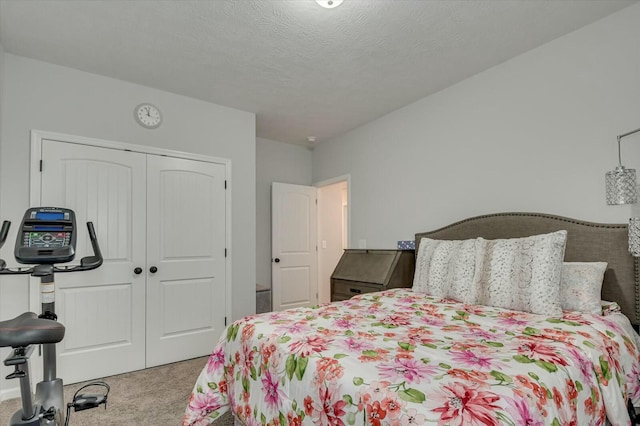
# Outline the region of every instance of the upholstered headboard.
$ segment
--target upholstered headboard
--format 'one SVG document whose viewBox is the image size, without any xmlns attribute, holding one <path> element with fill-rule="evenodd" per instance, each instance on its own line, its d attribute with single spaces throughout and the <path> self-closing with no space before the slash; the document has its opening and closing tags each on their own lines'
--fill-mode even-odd
<svg viewBox="0 0 640 426">
<path fill-rule="evenodd" d="M 416 254 L 422 237 L 444 240 L 457 240 L 481 237 L 488 239 L 510 238 L 523 237 L 563 230 L 567 230 L 567 240 L 564 261 L 573 262 L 603 261 L 608 263 L 602 290 L 602 299 L 617 302 L 624 313 L 636 328 L 640 323 L 640 275 L 638 271 L 638 260 L 628 253 L 628 233 L 626 224 L 607 224 L 587 222 L 559 216 L 536 213 L 519 213 L 515 212 L 485 215 L 466 219 L 436 230 L 416 234 Z"/>
</svg>

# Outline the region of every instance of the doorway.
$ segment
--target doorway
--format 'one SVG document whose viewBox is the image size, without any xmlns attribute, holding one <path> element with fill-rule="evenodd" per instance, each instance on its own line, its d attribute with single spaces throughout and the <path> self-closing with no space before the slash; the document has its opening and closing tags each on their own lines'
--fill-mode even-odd
<svg viewBox="0 0 640 426">
<path fill-rule="evenodd" d="M 317 183 L 313 186 L 294 185 L 272 182 L 272 250 L 271 254 L 272 274 L 271 310 L 278 310 L 296 306 L 309 306 L 313 304 L 330 302 L 330 278 L 345 249 L 350 246 L 350 175 L 346 175 Z M 294 253 L 300 258 L 310 250 L 316 252 L 308 259 L 314 264 L 296 265 L 293 269 L 285 257 L 288 251 Z M 283 269 L 293 272 L 298 275 L 283 283 Z M 287 291 L 282 291 L 282 285 L 290 287 Z M 309 273 L 315 274 L 313 278 Z"/>
<path fill-rule="evenodd" d="M 318 303 L 325 303 L 330 302 L 330 278 L 345 249 L 349 247 L 349 176 L 344 176 L 315 184 L 317 188 L 318 206 L 317 210 L 318 230 Z"/>
</svg>

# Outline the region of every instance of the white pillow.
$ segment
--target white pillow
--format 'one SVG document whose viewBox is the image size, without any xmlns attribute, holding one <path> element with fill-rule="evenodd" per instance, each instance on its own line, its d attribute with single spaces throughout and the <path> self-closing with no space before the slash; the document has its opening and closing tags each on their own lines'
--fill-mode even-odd
<svg viewBox="0 0 640 426">
<path fill-rule="evenodd" d="M 551 233 L 522 238 L 487 240 L 480 238 L 483 264 L 481 268 L 480 285 L 482 292 L 480 299 L 481 304 L 544 315 L 558 317 L 562 315 L 560 299 L 560 282 L 567 232 L 563 230 Z"/>
<path fill-rule="evenodd" d="M 607 262 L 563 262 L 560 289 L 561 309 L 578 311 L 591 314 L 601 314 L 601 290 L 605 271 L 607 267 Z"/>
<path fill-rule="evenodd" d="M 477 249 L 478 239 L 464 240 L 435 240 L 427 238 L 421 238 L 416 261 L 416 269 L 414 277 L 413 291 L 428 294 L 436 297 L 449 298 L 468 304 L 477 304 L 479 291 L 477 284 L 480 271 L 476 267 L 479 262 L 478 257 L 482 253 Z"/>
</svg>

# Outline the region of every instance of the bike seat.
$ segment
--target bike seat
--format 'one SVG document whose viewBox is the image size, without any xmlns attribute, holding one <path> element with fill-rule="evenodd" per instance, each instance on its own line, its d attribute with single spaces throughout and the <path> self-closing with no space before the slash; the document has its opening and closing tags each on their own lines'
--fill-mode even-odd
<svg viewBox="0 0 640 426">
<path fill-rule="evenodd" d="M 0 322 L 0 347 L 24 347 L 33 344 L 57 343 L 63 339 L 65 332 L 65 327 L 59 322 L 47 319 L 40 319 L 34 312 L 28 312 L 22 314 L 15 318 Z"/>
</svg>

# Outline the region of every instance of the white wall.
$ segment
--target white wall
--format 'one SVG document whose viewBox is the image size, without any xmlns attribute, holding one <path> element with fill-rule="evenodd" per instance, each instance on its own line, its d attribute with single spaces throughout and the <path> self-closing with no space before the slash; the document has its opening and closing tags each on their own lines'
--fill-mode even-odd
<svg viewBox="0 0 640 426">
<path fill-rule="evenodd" d="M 255 115 L 178 95 L 5 53 L 4 58 L 4 80 L 0 167 L 0 216 L 18 222 L 29 205 L 29 176 L 30 130 L 35 129 L 143 145 L 231 159 L 232 223 L 232 268 L 233 306 L 231 316 L 235 319 L 255 312 L 255 192 Z M 3 320 L 24 311 L 29 307 L 26 279 L 3 277 L 0 292 Z M 162 110 L 164 121 L 160 129 L 146 130 L 136 124 L 133 118 L 133 107 L 144 101 L 152 102 Z M 8 243 L 0 254 L 4 259 L 12 259 L 12 244 Z"/>
<path fill-rule="evenodd" d="M 258 138 L 256 144 L 256 283 L 271 288 L 271 183 L 275 182 L 305 185 L 311 185 L 311 150 L 305 147 L 297 146 L 276 141 Z"/>
<path fill-rule="evenodd" d="M 351 174 L 351 242 L 367 238 L 367 248 L 394 248 L 397 240 L 412 239 L 415 232 L 429 230 L 469 216 L 502 211 L 530 211 L 551 213 L 594 221 L 625 222 L 631 213 L 630 206 L 606 206 L 604 198 L 604 173 L 617 165 L 616 135 L 640 127 L 640 5 L 634 5 L 606 18 L 513 59 L 316 147 L 313 154 L 313 180 L 318 181 L 345 174 Z M 640 134 L 623 141 L 623 164 L 640 169 Z"/>
</svg>

